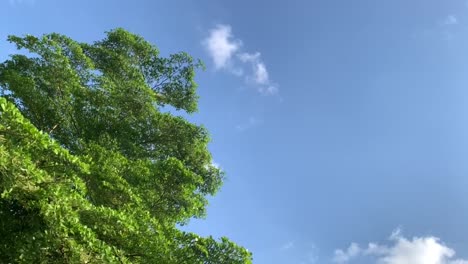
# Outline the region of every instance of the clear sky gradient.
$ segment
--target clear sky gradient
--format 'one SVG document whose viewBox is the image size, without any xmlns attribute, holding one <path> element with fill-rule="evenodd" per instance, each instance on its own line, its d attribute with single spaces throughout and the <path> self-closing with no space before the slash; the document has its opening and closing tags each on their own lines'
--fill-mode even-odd
<svg viewBox="0 0 468 264">
<path fill-rule="evenodd" d="M 193 221 L 185 228 L 204 235 L 226 236 L 253 251 L 255 264 L 311 264 L 315 263 L 468 264 L 468 3 L 463 0 L 366 0 L 344 1 L 330 0 L 298 1 L 247 0 L 231 1 L 199 0 L 195 1 L 53 0 L 0 0 L 0 57 L 3 61 L 15 49 L 5 41 L 8 34 L 40 34 L 54 32 L 62 33 L 80 41 L 92 41 L 104 37 L 104 31 L 120 27 L 141 35 L 159 47 L 163 55 L 184 51 L 206 62 L 207 70 L 197 74 L 200 95 L 199 112 L 188 119 L 208 127 L 213 138 L 210 146 L 215 162 L 227 172 L 227 180 L 218 195 L 210 199 L 207 219 Z"/>
</svg>

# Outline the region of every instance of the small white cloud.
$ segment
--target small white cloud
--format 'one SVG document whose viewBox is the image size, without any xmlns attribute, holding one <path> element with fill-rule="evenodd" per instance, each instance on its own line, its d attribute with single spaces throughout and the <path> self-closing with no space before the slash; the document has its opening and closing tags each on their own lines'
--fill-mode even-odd
<svg viewBox="0 0 468 264">
<path fill-rule="evenodd" d="M 458 20 L 456 16 L 454 15 L 450 15 L 446 17 L 443 23 L 443 24 L 448 25 L 454 25 L 458 24 Z"/>
<path fill-rule="evenodd" d="M 392 232 L 389 238 L 391 240 L 396 240 L 402 236 L 402 232 L 401 227 L 399 227 L 394 230 Z"/>
<path fill-rule="evenodd" d="M 203 42 L 206 48 L 213 60 L 216 69 L 219 69 L 228 67 L 231 59 L 235 53 L 240 47 L 243 43 L 239 40 L 233 39 L 231 27 L 228 25 L 224 25 L 220 24 L 210 31 L 210 35 Z"/>
<path fill-rule="evenodd" d="M 236 76 L 245 78 L 246 83 L 256 88 L 259 93 L 266 95 L 278 94 L 278 85 L 272 82 L 269 75 L 266 64 L 260 58 L 260 52 L 249 53 L 247 52 L 240 52 L 242 45 L 242 41 L 234 37 L 231 26 L 221 24 L 214 27 L 210 32 L 209 36 L 202 42 L 213 61 L 216 70 L 222 69 Z"/>
<path fill-rule="evenodd" d="M 260 57 L 260 53 L 258 52 L 252 54 L 248 53 L 242 53 L 238 54 L 238 58 L 243 62 L 254 62 L 258 61 Z"/>
<path fill-rule="evenodd" d="M 351 243 L 347 250 L 343 250 L 339 249 L 335 250 L 333 260 L 334 263 L 339 263 L 339 264 L 343 263 L 347 263 L 352 259 L 360 254 L 362 250 L 360 248 L 357 243 Z"/>
<path fill-rule="evenodd" d="M 255 82 L 258 84 L 264 85 L 269 83 L 269 78 L 268 73 L 264 64 L 260 62 L 255 65 Z"/>
<path fill-rule="evenodd" d="M 286 250 L 292 249 L 294 246 L 294 242 L 292 241 L 290 241 L 286 243 L 281 247 L 281 250 L 285 251 Z"/>
<path fill-rule="evenodd" d="M 361 249 L 357 243 L 352 243 L 348 249 L 344 251 L 340 249 L 336 250 L 333 258 L 333 262 L 342 264 L 345 263 L 349 263 L 353 260 L 359 257 L 371 257 L 378 264 L 458 264 L 468 264 L 468 260 L 458 259 L 454 259 L 455 251 L 444 244 L 437 238 L 432 236 L 424 237 L 413 237 L 412 239 L 408 239 L 402 236 L 399 228 L 396 232 L 395 230 L 390 237 L 391 245 L 380 245 L 376 243 L 369 243 L 367 248 Z"/>
<path fill-rule="evenodd" d="M 364 255 L 383 255 L 388 253 L 389 249 L 385 246 L 374 243 L 369 243 L 368 246 L 363 252 Z"/>
<path fill-rule="evenodd" d="M 252 82 L 256 87 L 258 92 L 265 95 L 272 95 L 277 93 L 278 89 L 277 85 L 271 82 L 265 63 L 260 58 L 261 54 L 258 52 L 254 53 L 240 53 L 238 56 L 239 60 L 245 63 L 250 63 L 252 70 L 252 75 L 246 77 L 247 82 Z"/>
</svg>

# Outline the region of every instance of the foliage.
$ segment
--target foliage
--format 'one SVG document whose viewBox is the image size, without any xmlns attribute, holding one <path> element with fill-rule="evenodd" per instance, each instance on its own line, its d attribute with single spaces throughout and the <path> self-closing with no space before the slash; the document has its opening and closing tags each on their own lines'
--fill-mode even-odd
<svg viewBox="0 0 468 264">
<path fill-rule="evenodd" d="M 77 42 L 63 35 L 51 34 L 41 36 L 8 37 L 20 49 L 26 49 L 28 55 L 16 54 L 0 65 L 0 254 L 3 263 L 233 263 L 251 263 L 251 253 L 225 238 L 218 241 L 211 237 L 205 238 L 176 229 L 177 224 L 183 224 L 193 217 L 204 217 L 207 203 L 206 196 L 215 194 L 222 182 L 223 172 L 213 165 L 211 156 L 207 148 L 209 137 L 205 129 L 162 110 L 167 105 L 191 114 L 198 109 L 194 71 L 203 65 L 183 52 L 163 58 L 155 47 L 140 37 L 119 28 L 107 33 L 106 39 L 90 44 Z"/>
</svg>

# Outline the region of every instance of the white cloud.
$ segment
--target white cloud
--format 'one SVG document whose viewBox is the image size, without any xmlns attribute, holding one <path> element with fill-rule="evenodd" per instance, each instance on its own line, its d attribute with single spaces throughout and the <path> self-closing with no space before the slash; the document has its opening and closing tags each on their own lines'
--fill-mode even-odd
<svg viewBox="0 0 468 264">
<path fill-rule="evenodd" d="M 260 52 L 249 53 L 247 52 L 240 52 L 243 42 L 233 36 L 231 27 L 228 25 L 224 25 L 220 24 L 210 31 L 209 36 L 202 42 L 213 61 L 216 70 L 223 69 L 238 77 L 243 77 L 245 81 L 256 89 L 260 93 L 266 95 L 272 95 L 278 93 L 278 85 L 272 82 L 269 75 L 266 64 L 262 61 Z"/>
<path fill-rule="evenodd" d="M 255 66 L 255 82 L 259 84 L 268 84 L 269 82 L 269 78 L 268 73 L 264 64 L 265 63 L 257 63 Z"/>
<path fill-rule="evenodd" d="M 351 243 L 347 250 L 343 250 L 339 249 L 335 250 L 333 261 L 335 263 L 347 263 L 353 258 L 359 255 L 362 251 L 360 247 L 355 243 Z"/>
<path fill-rule="evenodd" d="M 456 16 L 454 15 L 450 15 L 446 17 L 443 23 L 443 24 L 448 25 L 454 25 L 458 24 L 458 20 Z"/>
<path fill-rule="evenodd" d="M 269 77 L 269 74 L 266 67 L 265 63 L 260 58 L 261 54 L 258 52 L 254 53 L 242 53 L 238 54 L 239 60 L 245 63 L 249 63 L 251 66 L 252 72 L 251 76 L 247 76 L 247 81 L 255 84 L 258 92 L 267 95 L 277 94 L 278 90 L 277 85 L 273 84 Z"/>
<path fill-rule="evenodd" d="M 259 60 L 261 54 L 258 52 L 256 52 L 251 54 L 249 53 L 242 53 L 238 54 L 238 58 L 243 62 L 255 62 Z"/>
<path fill-rule="evenodd" d="M 410 239 L 403 237 L 399 229 L 393 232 L 389 239 L 392 245 L 380 245 L 376 243 L 369 243 L 366 248 L 361 248 L 358 244 L 353 243 L 345 250 L 337 249 L 332 260 L 335 263 L 350 263 L 354 260 L 360 257 L 370 257 L 378 264 L 464 264 L 468 264 L 468 260 L 458 259 L 454 259 L 455 251 L 448 247 L 437 238 L 432 236 L 422 237 L 414 237 Z"/>
<path fill-rule="evenodd" d="M 232 57 L 242 44 L 240 40 L 233 39 L 230 25 L 224 25 L 220 24 L 210 31 L 209 37 L 203 41 L 203 43 L 213 60 L 216 68 L 217 69 L 225 68 L 229 66 Z"/>
</svg>

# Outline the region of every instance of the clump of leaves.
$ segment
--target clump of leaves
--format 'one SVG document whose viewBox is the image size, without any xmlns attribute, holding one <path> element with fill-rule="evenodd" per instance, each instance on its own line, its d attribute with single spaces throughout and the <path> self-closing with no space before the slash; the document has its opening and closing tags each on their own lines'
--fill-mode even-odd
<svg viewBox="0 0 468 264">
<path fill-rule="evenodd" d="M 166 105 L 191 114 L 197 110 L 197 97 L 194 73 L 202 64 L 185 53 L 178 53 L 165 58 L 160 56 L 157 48 L 138 36 L 120 28 L 107 33 L 106 38 L 91 44 L 78 42 L 57 33 L 41 36 L 9 37 L 9 41 L 26 50 L 28 55 L 13 55 L 0 66 L 0 259 L 6 263 L 235 263 L 251 263 L 251 253 L 225 238 L 218 241 L 210 237 L 204 238 L 177 229 L 175 225 L 186 223 L 191 217 L 204 217 L 207 203 L 206 196 L 215 194 L 223 181 L 223 172 L 212 165 L 212 159 L 207 147 L 209 136 L 205 128 L 161 110 Z"/>
</svg>

